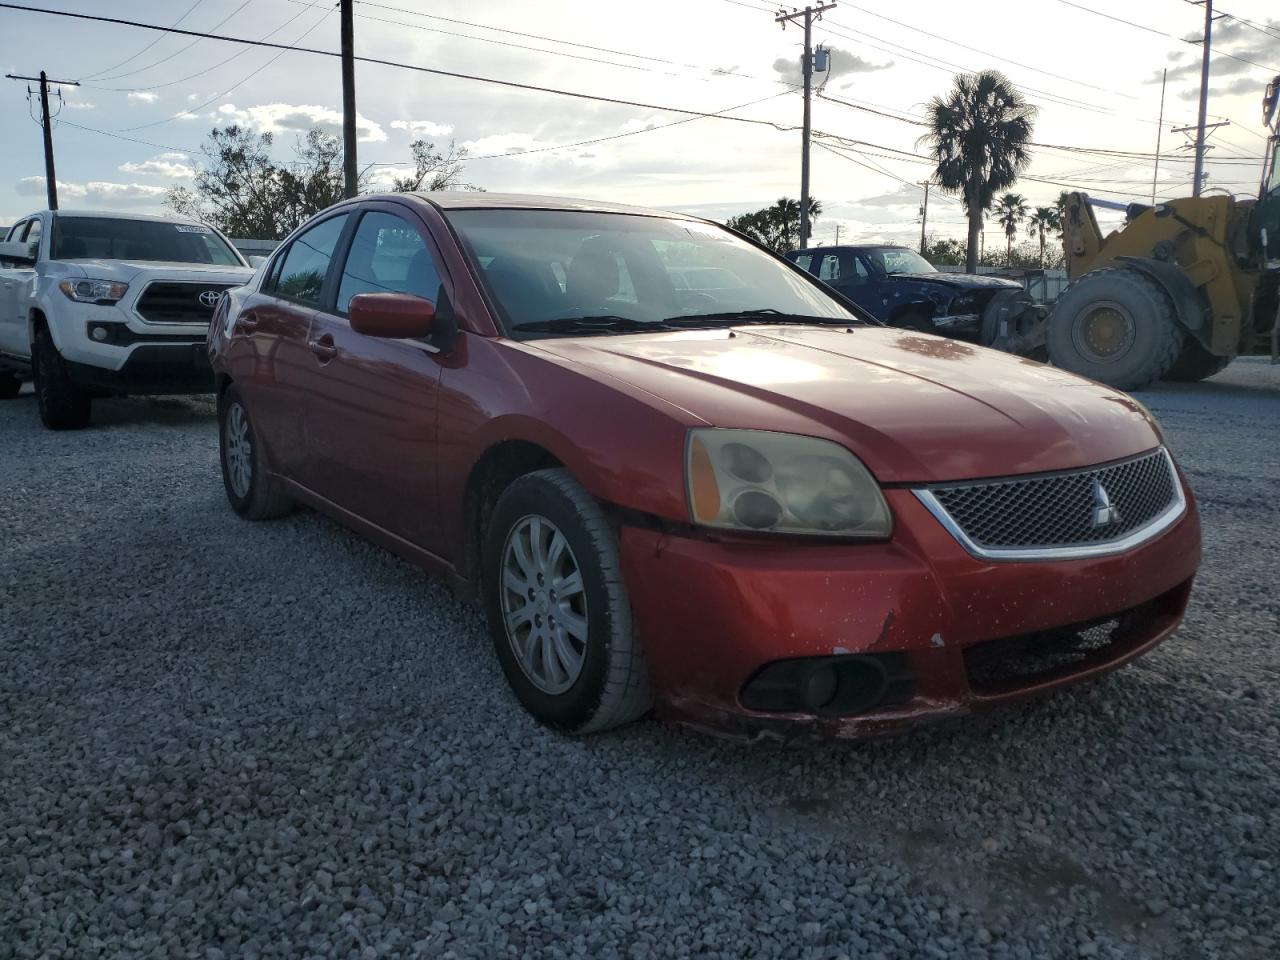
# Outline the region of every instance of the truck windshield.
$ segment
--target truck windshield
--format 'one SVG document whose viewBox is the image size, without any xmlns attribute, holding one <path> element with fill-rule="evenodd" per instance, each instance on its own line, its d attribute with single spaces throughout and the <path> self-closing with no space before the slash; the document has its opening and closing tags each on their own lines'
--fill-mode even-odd
<svg viewBox="0 0 1280 960">
<path fill-rule="evenodd" d="M 83 259 L 88 258 L 204 264 L 224 266 L 244 266 L 244 261 L 214 230 L 201 224 L 99 217 L 59 216 L 55 223 L 51 258 L 57 260 Z"/>
<path fill-rule="evenodd" d="M 663 321 L 678 317 L 694 324 L 701 317 L 729 322 L 738 314 L 808 318 L 809 322 L 846 324 L 863 322 L 793 268 L 712 223 L 644 215 L 531 209 L 473 209 L 446 211 L 446 215 L 468 249 L 511 334 L 519 337 L 546 336 L 549 331 L 571 328 L 570 319 L 608 321 L 602 329 L 613 332 L 659 329 Z"/>
<path fill-rule="evenodd" d="M 936 268 L 914 251 L 903 248 L 873 248 L 865 252 L 867 257 L 886 274 L 920 274 L 937 272 Z"/>
</svg>

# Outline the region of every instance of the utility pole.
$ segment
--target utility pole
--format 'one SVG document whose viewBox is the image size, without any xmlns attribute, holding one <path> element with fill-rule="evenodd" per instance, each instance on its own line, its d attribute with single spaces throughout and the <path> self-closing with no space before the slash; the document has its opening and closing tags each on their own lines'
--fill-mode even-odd
<svg viewBox="0 0 1280 960">
<path fill-rule="evenodd" d="M 356 120 L 356 108 L 354 78 L 353 0 L 340 0 L 343 113 L 344 167 L 345 194 L 347 198 L 355 197 L 358 191 Z"/>
<path fill-rule="evenodd" d="M 1158 173 L 1159 169 L 1164 105 L 1167 82 L 1167 67 L 1163 72 L 1158 126 L 1157 133 L 1157 139 L 1153 177 L 1152 204 L 1154 208 L 1156 204 Z"/>
<path fill-rule="evenodd" d="M 7 74 L 6 78 L 40 83 L 41 122 L 43 133 L 43 140 L 45 164 L 45 176 L 49 209 L 58 210 L 57 189 L 48 91 L 50 85 L 80 86 L 77 81 L 67 81 L 49 80 L 45 71 L 42 70 L 38 77 L 31 77 Z"/>
<path fill-rule="evenodd" d="M 800 213 L 800 247 L 804 248 L 810 235 L 809 192 L 811 86 L 813 69 L 813 58 L 811 38 L 812 21 L 821 18 L 822 13 L 837 6 L 835 2 L 820 3 L 816 6 L 807 6 L 802 10 L 794 10 L 790 14 L 782 10 L 775 17 L 775 21 L 781 24 L 784 29 L 787 23 L 803 18 L 804 32 L 804 51 L 802 59 L 803 102 L 802 159 Z"/>
<path fill-rule="evenodd" d="M 918 184 L 924 188 L 924 198 L 921 210 L 921 228 L 920 253 L 923 257 L 926 253 L 926 233 L 928 201 L 931 181 L 927 181 Z"/>
<path fill-rule="evenodd" d="M 1207 107 L 1209 84 L 1212 25 L 1214 19 L 1213 10 L 1213 0 L 1203 0 L 1205 11 L 1205 23 L 1203 41 L 1201 80 L 1198 114 L 1197 133 L 1195 144 L 1195 158 L 1193 196 L 1199 198 L 1202 189 L 1205 149 Z"/>
<path fill-rule="evenodd" d="M 839 247 L 840 230 L 841 228 L 838 222 L 835 227 L 836 232 L 835 235 L 835 246 Z"/>
<path fill-rule="evenodd" d="M 1230 125 L 1232 121 L 1226 120 L 1210 124 L 1173 128 L 1170 132 L 1177 133 L 1195 133 L 1196 137 L 1192 143 L 1184 144 L 1183 149 L 1192 149 L 1197 151 L 1196 178 L 1193 187 L 1193 196 L 1199 196 L 1203 184 L 1208 175 L 1202 171 L 1202 157 L 1215 147 L 1206 143 L 1210 132 L 1219 128 Z"/>
</svg>

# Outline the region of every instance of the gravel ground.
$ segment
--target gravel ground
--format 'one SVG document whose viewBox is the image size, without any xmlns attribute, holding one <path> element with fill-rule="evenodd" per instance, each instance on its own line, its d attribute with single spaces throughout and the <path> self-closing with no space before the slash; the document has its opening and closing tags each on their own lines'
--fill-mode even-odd
<svg viewBox="0 0 1280 960">
<path fill-rule="evenodd" d="M 508 695 L 476 613 L 415 570 L 309 512 L 273 524 L 245 524 L 226 507 L 217 471 L 212 407 L 204 400 L 132 400 L 98 404 L 92 430 L 56 435 L 41 431 L 30 393 L 0 409 L 0 957 L 425 957 L 1274 958 L 1280 955 L 1280 604 L 1279 505 L 1280 368 L 1242 360 L 1207 384 L 1145 392 L 1201 499 L 1207 554 L 1185 627 L 1151 656 L 1096 683 L 1032 704 L 883 742 L 782 749 L 740 746 L 651 721 L 589 740 L 562 739 L 534 725 Z"/>
</svg>

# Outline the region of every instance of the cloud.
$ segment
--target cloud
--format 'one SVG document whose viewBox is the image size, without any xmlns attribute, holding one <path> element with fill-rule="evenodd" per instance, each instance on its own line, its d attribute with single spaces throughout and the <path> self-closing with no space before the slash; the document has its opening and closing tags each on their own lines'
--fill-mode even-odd
<svg viewBox="0 0 1280 960">
<path fill-rule="evenodd" d="M 1261 87 L 1252 77 L 1241 77 L 1224 86 L 1210 86 L 1210 98 L 1222 96 L 1257 94 Z M 1189 102 L 1196 102 L 1199 98 L 1199 86 L 1197 85 L 1178 93 L 1178 99 Z"/>
<path fill-rule="evenodd" d="M 275 102 L 241 109 L 232 104 L 222 104 L 212 116 L 215 121 L 222 123 L 234 123 L 250 127 L 260 132 L 294 131 L 304 133 L 316 128 L 335 136 L 342 136 L 342 115 L 340 111 L 317 105 L 294 105 Z M 358 141 L 363 142 L 382 142 L 387 140 L 387 134 L 379 124 L 357 114 L 356 123 Z"/>
<path fill-rule="evenodd" d="M 867 73 L 888 69 L 894 65 L 893 61 L 882 63 L 874 63 L 836 46 L 829 45 L 825 48 L 830 52 L 830 67 L 826 74 L 814 74 L 814 82 L 820 82 L 824 76 L 832 80 L 842 76 Z M 778 58 L 773 65 L 773 69 L 786 82 L 798 84 L 803 82 L 800 57 Z"/>
<path fill-rule="evenodd" d="M 68 109 L 77 110 L 91 110 L 96 109 L 96 104 L 86 101 L 78 101 L 70 99 L 64 99 L 63 106 Z"/>
<path fill-rule="evenodd" d="M 139 163 L 127 162 L 119 166 L 120 172 L 133 174 L 150 175 L 176 179 L 184 179 L 192 177 L 196 171 L 187 162 L 189 156 L 180 152 L 168 152 Z"/>
<path fill-rule="evenodd" d="M 102 202 L 152 202 L 162 199 L 168 192 L 165 187 L 132 183 L 119 183 L 103 181 L 91 181 L 83 184 L 58 181 L 59 199 L 85 199 Z M 45 179 L 42 175 L 20 178 L 15 187 L 15 193 L 28 196 L 43 196 L 45 192 Z"/>
<path fill-rule="evenodd" d="M 175 115 L 173 119 L 186 121 L 197 120 L 201 118 L 197 114 L 187 111 L 182 111 Z"/>
<path fill-rule="evenodd" d="M 393 129 L 406 131 L 414 137 L 441 137 L 449 135 L 454 129 L 452 125 L 439 123 L 427 120 L 393 120 L 390 125 Z"/>
<path fill-rule="evenodd" d="M 511 132 L 492 135 L 464 142 L 460 146 L 473 158 L 512 154 L 519 154 L 521 159 L 531 163 L 557 160 L 577 166 L 598 165 L 604 156 L 583 147 L 552 150 L 546 149 L 559 146 L 563 141 L 543 141 L 530 134 L 521 132 Z"/>
<path fill-rule="evenodd" d="M 647 118 L 633 118 L 622 125 L 620 132 L 630 133 L 653 129 L 671 121 L 661 116 L 654 115 Z"/>
<path fill-rule="evenodd" d="M 154 103 L 159 99 L 159 95 L 153 92 L 137 91 L 129 92 L 127 99 L 131 102 Z"/>
</svg>

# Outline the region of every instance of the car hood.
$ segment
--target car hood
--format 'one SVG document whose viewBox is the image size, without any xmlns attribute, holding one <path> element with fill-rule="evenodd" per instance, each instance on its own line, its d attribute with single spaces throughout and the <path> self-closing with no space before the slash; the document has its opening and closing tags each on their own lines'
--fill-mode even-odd
<svg viewBox="0 0 1280 960">
<path fill-rule="evenodd" d="M 935 482 L 1069 469 L 1131 456 L 1159 445 L 1160 432 L 1143 406 L 1125 394 L 1038 362 L 930 335 L 873 327 L 824 327 L 772 326 L 616 336 L 526 341 L 525 345 L 619 380 L 684 409 L 691 423 L 797 433 L 837 440 L 858 455 L 883 483 Z"/>
<path fill-rule="evenodd" d="M 194 263 L 84 258 L 53 261 L 49 262 L 50 272 L 61 272 L 65 274 L 82 271 L 82 275 L 96 279 L 117 280 L 129 282 L 141 278 L 187 279 L 199 281 L 246 283 L 254 274 L 254 268 L 248 267 L 201 264 Z"/>
<path fill-rule="evenodd" d="M 888 274 L 890 278 L 896 280 L 910 280 L 955 289 L 996 289 L 1021 288 L 1021 284 L 1016 281 L 996 276 L 938 272 L 939 273 L 907 274 Z"/>
</svg>

